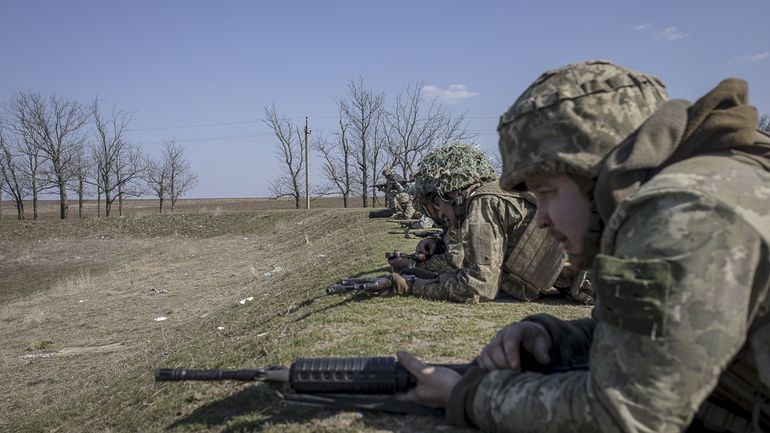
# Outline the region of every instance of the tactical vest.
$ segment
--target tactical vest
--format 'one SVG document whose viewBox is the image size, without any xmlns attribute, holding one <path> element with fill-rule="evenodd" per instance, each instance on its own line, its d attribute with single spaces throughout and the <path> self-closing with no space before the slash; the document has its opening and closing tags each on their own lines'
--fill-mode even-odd
<svg viewBox="0 0 770 433">
<path fill-rule="evenodd" d="M 507 234 L 516 238 L 514 245 L 508 251 L 503 267 L 520 287 L 524 289 L 523 293 L 510 293 L 520 288 L 514 287 L 505 287 L 501 289 L 518 299 L 529 300 L 535 299 L 529 294 L 538 294 L 551 289 L 566 260 L 566 254 L 556 240 L 544 229 L 538 228 L 534 217 L 536 212 L 530 212 L 522 216 L 524 220 L 518 229 L 513 233 Z M 467 201 L 466 206 L 479 197 L 490 195 L 506 198 L 522 199 L 534 206 L 535 202 L 534 196 L 528 192 L 511 192 L 501 189 L 497 180 L 482 185 L 473 192 Z"/>
<path fill-rule="evenodd" d="M 761 431 L 770 428 L 770 198 L 770 173 L 724 157 L 699 156 L 682 161 L 666 168 L 646 183 L 629 201 L 645 200 L 678 191 L 702 196 L 706 200 L 731 210 L 757 232 L 763 240 L 762 253 L 753 284 L 747 328 L 747 337 L 744 345 L 720 377 L 717 386 L 696 416 L 705 426 L 716 431 L 741 432 Z M 608 222 L 602 241 L 602 251 L 613 252 L 616 231 L 626 218 L 626 203 L 621 203 Z M 684 188 L 679 177 L 684 175 L 698 178 L 699 182 L 691 182 Z M 758 140 L 770 141 L 764 134 L 758 134 Z M 723 175 L 714 176 L 714 173 L 731 173 Z M 725 184 L 732 187 L 726 192 Z M 764 200 L 756 198 L 764 196 Z"/>
</svg>

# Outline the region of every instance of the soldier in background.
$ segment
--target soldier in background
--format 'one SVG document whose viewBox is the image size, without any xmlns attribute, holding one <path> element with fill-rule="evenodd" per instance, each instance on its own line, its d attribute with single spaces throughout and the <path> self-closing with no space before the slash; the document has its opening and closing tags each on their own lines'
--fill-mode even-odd
<svg viewBox="0 0 770 433">
<path fill-rule="evenodd" d="M 400 363 L 418 377 L 419 386 L 404 398 L 446 408 L 451 420 L 491 431 L 572 432 L 753 432 L 770 431 L 770 143 L 770 136 L 756 131 L 757 111 L 747 103 L 749 86 L 742 80 L 728 79 L 693 104 L 679 99 L 667 102 L 664 87 L 656 78 L 604 62 L 595 61 L 566 66 L 544 73 L 517 100 L 499 122 L 500 148 L 504 163 L 501 186 L 510 191 L 523 182 L 537 195 L 539 225 L 546 227 L 565 248 L 572 262 L 585 268 L 593 263 L 598 301 L 594 319 L 563 321 L 547 315 L 533 315 L 500 331 L 479 357 L 479 366 L 462 377 L 447 368 L 427 368 L 409 354 L 399 354 Z M 523 352 L 549 368 L 588 367 L 552 375 L 521 371 Z"/>
<path fill-rule="evenodd" d="M 418 219 L 422 216 L 414 207 L 412 203 L 412 197 L 407 190 L 407 181 L 401 176 L 396 173 L 390 168 L 387 167 L 383 169 L 382 174 L 386 180 L 383 188 L 385 195 L 385 201 L 388 208 L 392 210 L 394 217 L 398 219 Z"/>
<path fill-rule="evenodd" d="M 533 223 L 535 211 L 534 200 L 528 192 L 504 191 L 499 188 L 494 171 L 484 155 L 476 147 L 466 144 L 439 146 L 424 157 L 415 176 L 415 191 L 422 206 L 448 230 L 444 238 L 446 254 L 416 264 L 404 258 L 391 259 L 389 263 L 395 270 L 425 277 L 423 270 L 432 271 L 428 278 L 417 278 L 412 285 L 394 275 L 395 293 L 461 302 L 494 300 L 501 291 L 519 300 L 528 301 L 537 299 L 541 293 L 551 289 L 562 269 L 566 257 L 560 246 Z M 430 241 L 417 246 L 423 249 Z"/>
</svg>

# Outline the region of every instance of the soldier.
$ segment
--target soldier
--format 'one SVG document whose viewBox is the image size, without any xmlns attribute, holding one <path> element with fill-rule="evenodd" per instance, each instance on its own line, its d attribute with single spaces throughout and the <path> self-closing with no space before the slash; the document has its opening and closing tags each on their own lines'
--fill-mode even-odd
<svg viewBox="0 0 770 433">
<path fill-rule="evenodd" d="M 419 219 L 422 215 L 416 211 L 412 203 L 412 196 L 406 191 L 407 182 L 390 168 L 387 167 L 383 169 L 382 173 L 386 180 L 384 186 L 385 198 L 387 205 L 393 212 L 397 218 L 408 219 Z"/>
<path fill-rule="evenodd" d="M 419 200 L 448 231 L 445 240 L 447 253 L 418 265 L 400 258 L 388 261 L 396 270 L 421 276 L 436 276 L 432 278 L 417 278 L 412 285 L 394 275 L 397 293 L 461 302 L 494 300 L 501 290 L 519 300 L 529 301 L 537 299 L 541 292 L 551 289 L 564 263 L 565 255 L 556 242 L 532 223 L 535 212 L 534 199 L 526 192 L 504 191 L 499 188 L 494 171 L 484 155 L 472 145 L 459 144 L 438 147 L 424 157 L 415 176 L 415 190 Z M 435 273 L 430 275 L 407 268 L 411 266 L 419 266 Z"/>
<path fill-rule="evenodd" d="M 588 432 L 667 432 L 694 431 L 755 432 L 770 429 L 770 278 L 770 136 L 757 132 L 757 110 L 747 104 L 748 85 L 742 80 L 728 79 L 693 104 L 682 100 L 666 102 L 664 87 L 656 78 L 604 62 L 595 61 L 566 66 L 547 72 L 531 85 L 502 117 L 498 130 L 504 165 L 501 187 L 509 191 L 524 181 L 537 196 L 539 225 L 548 229 L 570 255 L 572 262 L 586 267 L 593 262 L 597 298 L 596 319 L 565 321 L 539 314 L 505 328 L 482 350 L 478 367 L 462 377 L 444 369 L 429 370 L 409 354 L 400 354 L 401 362 L 419 378 L 419 387 L 405 398 L 447 407 L 451 419 L 489 431 Z M 521 373 L 522 354 L 552 368 L 587 364 L 587 368 L 557 374 Z"/>
</svg>

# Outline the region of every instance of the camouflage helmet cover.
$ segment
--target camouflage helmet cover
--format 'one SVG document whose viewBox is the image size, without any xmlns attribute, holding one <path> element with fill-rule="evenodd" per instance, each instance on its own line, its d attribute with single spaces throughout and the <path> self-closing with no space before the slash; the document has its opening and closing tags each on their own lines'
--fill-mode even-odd
<svg viewBox="0 0 770 433">
<path fill-rule="evenodd" d="M 382 175 L 386 176 L 390 176 L 390 175 L 394 174 L 394 172 L 391 168 L 387 167 L 382 170 Z"/>
<path fill-rule="evenodd" d="M 470 144 L 451 144 L 449 145 L 441 145 L 430 152 L 423 158 L 415 175 L 414 191 L 416 197 L 419 201 L 430 200 L 433 196 L 460 190 L 476 183 L 484 183 L 495 179 L 496 175 L 494 170 L 485 155 L 476 147 Z"/>
<path fill-rule="evenodd" d="M 498 126 L 500 151 L 503 161 L 503 172 L 500 182 L 502 189 L 510 190 L 530 176 L 557 173 L 575 174 L 591 179 L 597 177 L 603 159 L 664 103 L 667 97 L 665 87 L 657 78 L 603 61 L 595 60 L 565 66 L 545 72 L 521 95 L 501 118 Z"/>
</svg>

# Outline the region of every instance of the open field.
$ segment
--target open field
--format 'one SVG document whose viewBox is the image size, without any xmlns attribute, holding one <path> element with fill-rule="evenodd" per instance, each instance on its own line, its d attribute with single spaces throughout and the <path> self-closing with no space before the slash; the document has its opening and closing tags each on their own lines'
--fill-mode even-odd
<svg viewBox="0 0 770 433">
<path fill-rule="evenodd" d="M 589 308 L 552 300 L 541 303 L 495 303 L 462 305 L 411 298 L 363 298 L 351 295 L 325 296 L 322 289 L 340 277 L 385 272 L 384 250 L 412 249 L 416 241 L 385 233 L 392 224 L 367 218 L 368 209 L 236 210 L 220 206 L 220 211 L 197 211 L 161 216 L 137 212 L 130 218 L 17 221 L 4 218 L 0 225 L 0 366 L 5 376 L 0 386 L 0 431 L 113 432 L 133 431 L 298 432 L 376 432 L 459 431 L 438 418 L 310 409 L 282 404 L 265 385 L 222 383 L 154 384 L 153 368 L 178 366 L 235 368 L 286 365 L 299 356 L 343 356 L 388 355 L 404 348 L 432 362 L 468 362 L 501 326 L 541 310 L 569 319 L 589 315 Z"/>
<path fill-rule="evenodd" d="M 266 210 L 284 210 L 295 209 L 293 200 L 258 197 L 256 198 L 184 198 L 178 201 L 175 208 L 175 214 L 205 213 L 215 213 L 226 212 L 230 213 L 249 212 L 254 212 Z M 133 199 L 123 201 L 123 216 L 159 215 L 158 200 L 148 199 Z M 59 200 L 39 200 L 39 218 L 44 220 L 59 219 Z M 320 197 L 311 199 L 311 209 L 343 208 L 343 202 L 341 197 Z M 9 201 L 5 195 L 3 200 L 0 204 L 0 220 L 17 219 L 17 214 L 14 201 Z M 83 205 L 82 218 L 98 217 L 97 200 L 85 200 Z M 68 200 L 70 218 L 78 218 L 78 200 Z M 32 201 L 24 201 L 25 219 L 33 220 Z M 361 197 L 353 197 L 349 199 L 348 207 L 357 208 L 362 207 Z M 119 216 L 118 203 L 116 199 L 113 205 L 111 216 Z M 170 213 L 170 201 L 165 200 L 163 210 L 163 214 Z M 378 197 L 374 203 L 380 207 L 384 201 L 383 197 Z M 305 202 L 304 197 L 300 202 L 300 208 L 305 209 Z M 102 217 L 104 212 L 104 205 L 102 201 L 101 207 Z"/>
</svg>

